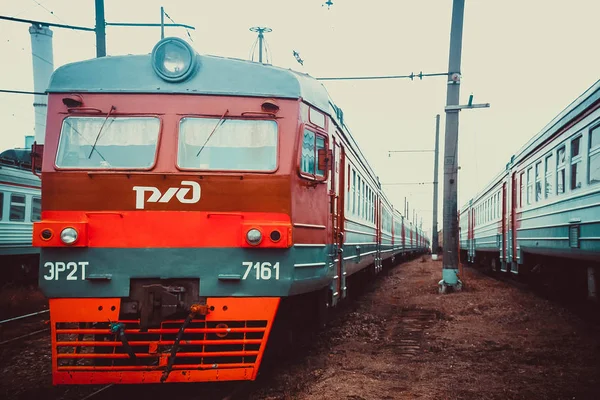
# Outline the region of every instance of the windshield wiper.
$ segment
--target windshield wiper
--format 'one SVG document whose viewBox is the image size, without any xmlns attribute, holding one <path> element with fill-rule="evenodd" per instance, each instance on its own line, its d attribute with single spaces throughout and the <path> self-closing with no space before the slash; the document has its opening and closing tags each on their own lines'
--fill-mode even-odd
<svg viewBox="0 0 600 400">
<path fill-rule="evenodd" d="M 197 158 L 200 154 L 210 139 L 220 126 L 221 126 L 226 122 L 225 117 L 228 113 L 228 108 L 223 115 L 221 117 L 206 140 L 199 150 L 196 156 Z"/>
<path fill-rule="evenodd" d="M 115 106 L 111 105 L 111 107 L 108 113 L 107 114 L 105 119 L 102 125 L 99 130 L 91 150 L 88 159 L 90 159 L 92 155 L 104 127 L 113 110 L 117 110 Z"/>
</svg>

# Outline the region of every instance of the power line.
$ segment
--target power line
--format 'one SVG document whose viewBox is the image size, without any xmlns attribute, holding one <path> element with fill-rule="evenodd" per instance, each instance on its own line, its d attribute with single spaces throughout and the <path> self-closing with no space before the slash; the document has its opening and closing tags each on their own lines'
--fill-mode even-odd
<svg viewBox="0 0 600 400">
<path fill-rule="evenodd" d="M 29 7 L 24 10 L 17 13 L 18 14 L 13 15 L 13 17 L 17 17 L 17 16 L 21 15 L 27 11 L 28 11 L 37 5 L 30 5 Z M 50 0 L 44 0 L 40 5 L 48 2 Z"/>
<path fill-rule="evenodd" d="M 47 95 L 47 93 L 41 92 L 26 91 L 10 90 L 4 89 L 0 89 L 0 93 L 20 94 L 40 95 Z"/>
<path fill-rule="evenodd" d="M 59 17 L 51 10 L 42 5 L 41 3 L 35 0 L 31 0 L 38 6 L 42 8 L 48 12 L 52 15 L 57 19 L 62 22 L 66 23 L 66 21 L 65 21 Z"/>
<path fill-rule="evenodd" d="M 173 24 L 178 25 L 167 13 L 163 8 L 163 12 L 164 14 Z M 182 26 L 185 28 L 187 36 L 188 36 L 191 42 L 193 42 L 193 40 L 189 31 L 187 27 L 186 26 Z"/>
<path fill-rule="evenodd" d="M 69 29 L 87 31 L 95 32 L 95 29 L 93 28 L 78 26 L 69 25 L 63 24 L 59 24 L 42 21 L 33 20 L 17 18 L 5 16 L 0 15 L 0 20 L 6 20 L 14 22 L 19 22 L 28 23 L 36 25 L 46 26 L 50 26 Z"/>
<path fill-rule="evenodd" d="M 443 73 L 433 73 L 425 74 L 421 72 L 415 75 L 412 71 L 410 75 L 397 75 L 375 76 L 367 76 L 345 77 L 327 77 L 315 78 L 318 80 L 328 80 L 332 81 L 347 80 L 371 80 L 394 79 L 403 79 L 407 78 L 413 80 L 414 78 L 418 78 L 422 80 L 423 77 L 436 76 L 447 76 L 451 75 L 447 72 Z"/>
</svg>

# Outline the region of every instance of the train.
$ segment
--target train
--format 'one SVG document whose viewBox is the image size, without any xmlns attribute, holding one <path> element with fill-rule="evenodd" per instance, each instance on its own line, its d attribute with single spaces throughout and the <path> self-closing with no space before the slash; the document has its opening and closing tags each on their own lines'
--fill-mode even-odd
<svg viewBox="0 0 600 400">
<path fill-rule="evenodd" d="M 600 79 L 571 103 L 511 157 L 505 168 L 490 181 L 477 195 L 467 201 L 459 211 L 459 243 L 462 260 L 486 266 L 496 271 L 509 272 L 533 281 L 538 280 L 552 290 L 576 289 L 575 293 L 595 298 L 596 282 L 595 271 L 600 264 Z"/>
<path fill-rule="evenodd" d="M 348 297 L 354 281 L 379 273 L 384 265 L 428 251 L 429 240 L 422 230 L 403 217 L 386 196 L 379 181 L 344 122 L 343 111 L 333 103 L 322 83 L 309 75 L 261 63 L 197 53 L 187 42 L 174 37 L 160 40 L 150 54 L 107 57 L 67 64 L 54 71 L 48 89 L 48 117 L 42 164 L 42 216 L 33 228 L 33 243 L 40 248 L 39 286 L 49 299 L 53 384 L 102 384 L 255 380 L 275 321 L 322 314 Z"/>
<path fill-rule="evenodd" d="M 4 150 L 0 155 L 0 262 L 2 266 L 3 282 L 31 281 L 35 282 L 39 266 L 39 249 L 32 246 L 32 239 L 33 223 L 40 220 L 41 214 L 41 180 L 31 169 L 31 158 L 29 149 L 16 149 Z"/>
</svg>

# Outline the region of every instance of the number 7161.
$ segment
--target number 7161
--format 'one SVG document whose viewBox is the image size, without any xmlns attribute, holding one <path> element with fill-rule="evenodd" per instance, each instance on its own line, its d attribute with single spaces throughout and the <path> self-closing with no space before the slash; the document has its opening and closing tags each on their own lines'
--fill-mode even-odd
<svg viewBox="0 0 600 400">
<path fill-rule="evenodd" d="M 247 268 L 244 274 L 242 279 L 245 280 L 249 277 L 253 269 L 255 270 L 255 278 L 258 280 L 269 280 L 274 277 L 275 280 L 279 280 L 279 261 L 273 265 L 269 262 L 244 262 L 241 264 Z"/>
</svg>

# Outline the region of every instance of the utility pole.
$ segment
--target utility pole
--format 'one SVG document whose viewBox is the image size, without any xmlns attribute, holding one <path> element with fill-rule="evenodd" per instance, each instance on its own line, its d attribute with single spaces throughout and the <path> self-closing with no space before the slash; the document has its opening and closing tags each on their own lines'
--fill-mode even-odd
<svg viewBox="0 0 600 400">
<path fill-rule="evenodd" d="M 441 293 L 446 293 L 449 288 L 458 291 L 462 289 L 462 283 L 458 278 L 458 252 L 457 190 L 458 146 L 459 109 L 448 110 L 448 106 L 459 106 L 462 39 L 465 0 L 453 0 L 449 60 L 447 91 L 445 138 L 444 171 L 443 225 L 443 262 L 442 279 L 439 283 L 439 289 Z"/>
<path fill-rule="evenodd" d="M 432 241 L 431 245 L 432 251 L 432 259 L 437 261 L 438 245 L 438 219 L 438 177 L 439 155 L 439 136 L 440 120 L 440 116 L 438 113 L 436 116 L 436 134 L 435 138 L 434 159 L 434 166 L 433 189 L 433 220 Z"/>
<path fill-rule="evenodd" d="M 97 57 L 106 57 L 106 26 L 104 6 L 104 0 L 95 0 L 95 20 L 96 24 L 95 27 L 96 37 Z"/>
</svg>

